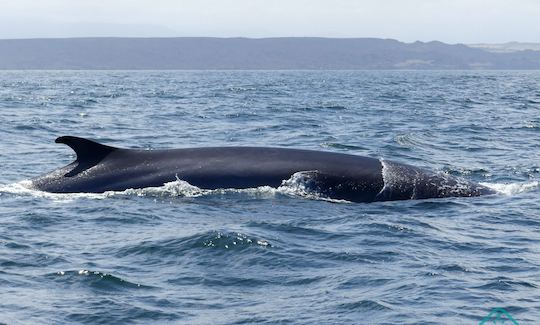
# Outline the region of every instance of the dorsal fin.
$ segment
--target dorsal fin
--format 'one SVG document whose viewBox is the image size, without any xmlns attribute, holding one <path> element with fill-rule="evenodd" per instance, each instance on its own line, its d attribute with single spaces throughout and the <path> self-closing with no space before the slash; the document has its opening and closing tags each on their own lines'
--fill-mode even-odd
<svg viewBox="0 0 540 325">
<path fill-rule="evenodd" d="M 71 136 L 61 136 L 54 141 L 57 143 L 62 143 L 67 145 L 72 148 L 75 152 L 77 156 L 76 161 L 80 163 L 92 164 L 96 164 L 104 158 L 113 151 L 118 150 L 118 148 L 113 147 L 101 144 L 87 139 Z"/>
<path fill-rule="evenodd" d="M 72 148 L 75 152 L 77 157 L 74 163 L 78 163 L 72 170 L 65 174 L 66 177 L 70 177 L 78 175 L 81 172 L 97 164 L 112 152 L 113 152 L 119 149 L 117 148 L 105 145 L 87 139 L 71 136 L 61 136 L 56 139 L 55 142 L 65 144 Z"/>
</svg>

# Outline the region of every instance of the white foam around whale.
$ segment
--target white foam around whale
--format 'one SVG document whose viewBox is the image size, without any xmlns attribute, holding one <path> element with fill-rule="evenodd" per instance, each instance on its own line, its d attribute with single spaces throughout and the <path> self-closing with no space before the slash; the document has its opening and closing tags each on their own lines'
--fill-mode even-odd
<svg viewBox="0 0 540 325">
<path fill-rule="evenodd" d="M 56 201 L 70 201 L 83 198 L 92 199 L 103 199 L 118 196 L 163 197 L 196 197 L 216 195 L 239 194 L 262 198 L 269 198 L 281 195 L 340 203 L 350 203 L 349 201 L 343 200 L 338 200 L 327 198 L 314 191 L 309 190 L 310 177 L 309 172 L 299 172 L 294 174 L 288 179 L 283 181 L 277 189 L 269 186 L 262 186 L 254 188 L 240 189 L 216 189 L 212 190 L 200 188 L 180 179 L 170 182 L 158 187 L 149 187 L 138 189 L 127 189 L 123 191 L 109 191 L 102 193 L 51 193 L 38 190 L 33 188 L 31 180 L 27 180 L 5 185 L 0 185 L 0 194 L 5 193 L 47 198 Z"/>
<path fill-rule="evenodd" d="M 514 195 L 525 192 L 531 191 L 540 188 L 540 181 L 533 181 L 525 183 L 510 183 L 506 184 L 502 183 L 479 183 L 482 185 L 490 188 L 501 194 L 508 195 Z"/>
</svg>

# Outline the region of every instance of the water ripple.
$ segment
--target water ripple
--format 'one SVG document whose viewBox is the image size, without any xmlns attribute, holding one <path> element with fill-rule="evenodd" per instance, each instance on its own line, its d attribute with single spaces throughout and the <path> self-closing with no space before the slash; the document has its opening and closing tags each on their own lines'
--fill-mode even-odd
<svg viewBox="0 0 540 325">
<path fill-rule="evenodd" d="M 523 71 L 6 71 L 0 72 L 0 106 L 2 110 L 0 196 L 0 297 L 3 302 L 0 323 L 143 323 L 228 324 L 279 323 L 354 324 L 360 321 L 377 324 L 476 324 L 496 306 L 505 308 L 521 324 L 534 324 L 540 317 L 540 260 L 537 253 L 540 242 L 538 136 L 539 127 L 540 73 Z M 359 204 L 325 200 L 305 186 L 309 175 L 297 174 L 280 188 L 204 191 L 179 180 L 161 187 L 100 194 L 51 194 L 33 190 L 25 180 L 70 162 L 74 158 L 66 148 L 54 144 L 55 137 L 67 134 L 93 138 L 128 148 L 168 148 L 237 145 L 277 146 L 336 151 L 395 160 L 480 182 L 500 192 L 493 196 Z"/>
</svg>

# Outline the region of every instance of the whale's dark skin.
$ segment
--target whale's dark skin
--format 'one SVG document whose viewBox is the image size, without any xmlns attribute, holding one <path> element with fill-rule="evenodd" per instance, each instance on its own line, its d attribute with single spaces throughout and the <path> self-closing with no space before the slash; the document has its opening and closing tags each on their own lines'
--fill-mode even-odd
<svg viewBox="0 0 540 325">
<path fill-rule="evenodd" d="M 300 172 L 307 188 L 324 197 L 347 200 L 354 202 L 365 202 L 446 197 L 468 197 L 494 193 L 489 188 L 445 175 L 432 173 L 412 166 L 388 162 L 384 163 L 377 159 L 347 154 L 283 148 L 249 147 L 219 147 L 155 150 L 121 149 L 100 144 L 90 140 L 69 136 L 56 138 L 56 143 L 62 143 L 71 147 L 77 155 L 77 159 L 69 165 L 32 180 L 32 186 L 39 190 L 56 193 L 76 193 L 80 192 L 97 193 L 108 191 L 121 191 L 132 188 L 156 187 L 179 179 L 203 189 L 234 188 L 240 189 L 267 186 L 276 188 L 296 173 Z"/>
</svg>

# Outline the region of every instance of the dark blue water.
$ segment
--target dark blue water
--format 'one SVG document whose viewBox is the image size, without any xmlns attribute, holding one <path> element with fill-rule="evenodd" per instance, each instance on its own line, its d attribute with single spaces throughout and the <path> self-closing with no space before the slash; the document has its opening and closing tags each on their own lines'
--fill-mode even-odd
<svg viewBox="0 0 540 325">
<path fill-rule="evenodd" d="M 540 72 L 161 72 L 109 72 L 5 71 L 0 73 L 0 321 L 12 324 L 43 323 L 179 323 L 216 324 L 258 323 L 369 324 L 476 324 L 495 307 L 505 308 L 521 325 L 540 322 Z M 204 192 L 179 181 L 160 188 L 95 195 L 50 195 L 27 189 L 28 179 L 69 163 L 75 157 L 68 147 L 53 143 L 59 135 L 75 135 L 93 138 L 114 146 L 137 148 L 167 148 L 232 145 L 278 146 L 324 150 L 384 158 L 433 169 L 489 185 L 501 192 L 497 195 L 474 198 L 456 198 L 362 204 L 329 202 L 290 191 L 263 188 L 241 191 L 228 190 Z"/>
</svg>

